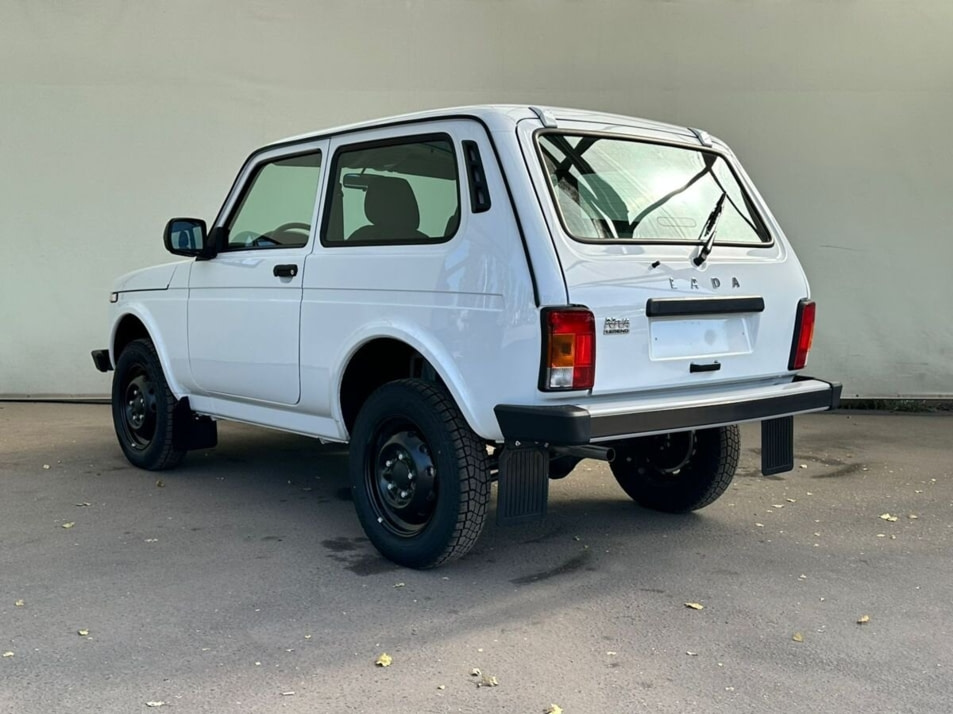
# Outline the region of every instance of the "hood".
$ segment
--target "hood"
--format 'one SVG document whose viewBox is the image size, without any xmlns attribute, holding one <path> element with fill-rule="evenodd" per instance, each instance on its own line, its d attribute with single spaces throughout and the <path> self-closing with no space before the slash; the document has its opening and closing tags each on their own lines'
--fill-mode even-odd
<svg viewBox="0 0 953 714">
<path fill-rule="evenodd" d="M 178 266 L 182 265 L 189 261 L 179 261 L 145 268 L 128 273 L 118 278 L 114 284 L 114 292 L 124 292 L 167 289 Z"/>
</svg>

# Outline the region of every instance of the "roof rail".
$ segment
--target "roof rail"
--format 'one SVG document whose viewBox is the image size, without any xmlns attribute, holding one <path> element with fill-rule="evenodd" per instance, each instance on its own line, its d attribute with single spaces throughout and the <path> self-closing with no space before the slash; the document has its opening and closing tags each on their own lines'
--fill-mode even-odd
<svg viewBox="0 0 953 714">
<path fill-rule="evenodd" d="M 548 111 L 536 106 L 530 106 L 529 108 L 538 118 L 545 128 L 557 128 L 557 123 L 556 118 Z"/>
<path fill-rule="evenodd" d="M 689 127 L 689 129 L 696 137 L 702 146 L 710 148 L 713 146 L 712 138 L 708 132 L 695 128 Z"/>
</svg>

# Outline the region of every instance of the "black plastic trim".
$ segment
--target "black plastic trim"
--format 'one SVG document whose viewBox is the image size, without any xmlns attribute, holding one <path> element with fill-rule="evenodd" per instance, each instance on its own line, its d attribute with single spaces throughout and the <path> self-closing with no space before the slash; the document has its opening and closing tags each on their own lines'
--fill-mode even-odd
<svg viewBox="0 0 953 714">
<path fill-rule="evenodd" d="M 720 370 L 722 366 L 721 362 L 715 361 L 711 363 L 704 364 L 692 362 L 690 365 L 690 373 L 697 373 L 712 372 Z"/>
<path fill-rule="evenodd" d="M 108 349 L 101 349 L 97 350 L 93 350 L 91 353 L 94 364 L 99 371 L 105 373 L 110 371 L 113 369 L 110 361 Z"/>
<path fill-rule="evenodd" d="M 756 421 L 795 413 L 835 409 L 840 402 L 841 384 L 827 383 L 829 388 L 808 393 L 775 396 L 732 403 L 595 417 L 582 407 L 572 405 L 540 406 L 497 405 L 494 409 L 505 441 L 536 441 L 559 445 L 580 445 L 598 439 L 701 428 L 714 424 L 730 424 L 748 421 Z M 812 378 L 796 376 L 794 381 L 803 381 Z"/>
<path fill-rule="evenodd" d="M 591 418 L 587 410 L 581 407 L 568 405 L 562 406 L 532 406 L 496 405 L 494 411 L 504 437 L 507 441 L 517 441 L 540 442 L 569 445 L 589 444 Z"/>
<path fill-rule="evenodd" d="M 744 297 L 680 298 L 649 298 L 646 303 L 646 316 L 651 317 L 689 316 L 759 312 L 763 312 L 765 308 L 764 298 L 758 296 L 748 296 Z"/>
<path fill-rule="evenodd" d="M 491 200 L 489 188 L 477 142 L 470 140 L 463 140 L 461 144 L 467 169 L 471 208 L 472 213 L 485 212 L 491 208 Z"/>
</svg>

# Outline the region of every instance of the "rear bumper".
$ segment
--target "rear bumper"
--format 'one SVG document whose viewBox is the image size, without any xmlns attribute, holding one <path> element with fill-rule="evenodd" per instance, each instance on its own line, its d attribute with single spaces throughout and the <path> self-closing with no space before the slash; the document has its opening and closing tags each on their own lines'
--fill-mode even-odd
<svg viewBox="0 0 953 714">
<path fill-rule="evenodd" d="M 669 397 L 632 401 L 597 400 L 585 406 L 571 405 L 539 406 L 497 405 L 494 410 L 505 440 L 549 443 L 560 445 L 578 445 L 630 437 L 711 427 L 790 416 L 796 414 L 829 410 L 838 407 L 842 385 L 811 378 L 797 376 L 791 382 L 742 388 L 728 392 L 722 391 L 705 396 L 673 399 Z"/>
<path fill-rule="evenodd" d="M 94 364 L 99 371 L 104 373 L 112 370 L 112 366 L 110 360 L 109 351 L 105 349 L 101 349 L 99 350 L 93 350 L 91 354 Z"/>
</svg>

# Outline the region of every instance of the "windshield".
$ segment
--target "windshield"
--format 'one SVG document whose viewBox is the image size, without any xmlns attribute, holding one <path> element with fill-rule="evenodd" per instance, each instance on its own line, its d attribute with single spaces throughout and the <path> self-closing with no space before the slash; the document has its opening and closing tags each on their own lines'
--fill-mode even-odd
<svg viewBox="0 0 953 714">
<path fill-rule="evenodd" d="M 725 196 L 718 223 L 716 243 L 765 243 L 770 239 L 750 200 L 723 157 L 713 152 L 613 137 L 556 133 L 552 132 L 538 135 L 539 150 L 564 227 L 571 236 L 582 241 L 630 240 L 649 242 L 704 242 L 703 230 L 716 205 Z"/>
</svg>

